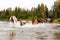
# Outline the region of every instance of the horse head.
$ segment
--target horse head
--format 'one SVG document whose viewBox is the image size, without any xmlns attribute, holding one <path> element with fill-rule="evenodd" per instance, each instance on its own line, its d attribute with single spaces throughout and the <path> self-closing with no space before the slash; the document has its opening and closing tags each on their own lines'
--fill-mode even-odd
<svg viewBox="0 0 60 40">
<path fill-rule="evenodd" d="M 9 20 L 14 23 L 17 22 L 17 18 L 15 16 L 11 16 Z"/>
</svg>

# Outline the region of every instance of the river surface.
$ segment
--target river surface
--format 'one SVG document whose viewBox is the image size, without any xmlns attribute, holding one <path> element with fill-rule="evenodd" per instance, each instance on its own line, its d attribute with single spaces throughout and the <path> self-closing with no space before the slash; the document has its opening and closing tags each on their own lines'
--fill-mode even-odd
<svg viewBox="0 0 60 40">
<path fill-rule="evenodd" d="M 10 27 L 9 22 L 6 22 L 0 21 L 0 40 L 60 40 L 60 24 L 48 23 L 40 23 L 36 25 L 32 25 L 31 23 L 27 23 L 27 24 L 20 27 L 13 27 L 15 26 Z"/>
</svg>

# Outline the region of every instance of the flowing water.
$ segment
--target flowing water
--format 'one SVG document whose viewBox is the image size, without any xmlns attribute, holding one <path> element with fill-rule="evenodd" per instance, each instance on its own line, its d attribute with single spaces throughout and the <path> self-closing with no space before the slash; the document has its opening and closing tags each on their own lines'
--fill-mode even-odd
<svg viewBox="0 0 60 40">
<path fill-rule="evenodd" d="M 60 24 L 46 23 L 42 23 L 35 25 L 30 24 L 32 23 L 27 23 L 26 25 L 19 27 L 10 27 L 9 22 L 4 22 L 0 21 L 0 40 L 60 40 Z"/>
</svg>

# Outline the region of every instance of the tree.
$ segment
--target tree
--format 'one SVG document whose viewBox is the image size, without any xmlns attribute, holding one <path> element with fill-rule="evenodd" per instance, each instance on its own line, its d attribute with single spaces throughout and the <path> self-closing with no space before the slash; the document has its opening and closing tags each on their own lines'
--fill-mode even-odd
<svg viewBox="0 0 60 40">
<path fill-rule="evenodd" d="M 45 13 L 47 19 L 49 16 L 48 9 L 46 5 L 45 6 Z"/>
<path fill-rule="evenodd" d="M 53 18 L 53 13 L 51 9 L 49 12 L 49 18 Z"/>
<path fill-rule="evenodd" d="M 60 18 L 60 1 L 58 0 L 56 1 L 55 1 L 53 6 L 53 10 L 55 17 L 56 17 Z"/>
<path fill-rule="evenodd" d="M 5 19 L 5 10 L 4 10 L 0 12 L 0 19 Z"/>
<path fill-rule="evenodd" d="M 36 8 L 32 8 L 31 11 L 31 13 L 32 19 L 36 17 L 37 17 L 37 9 Z"/>
<path fill-rule="evenodd" d="M 45 12 L 45 7 L 43 3 L 42 3 L 40 7 L 40 12 L 42 16 L 41 17 L 41 18 L 45 18 L 46 17 Z"/>
<path fill-rule="evenodd" d="M 41 10 L 40 8 L 40 4 L 38 4 L 37 11 L 37 17 L 39 18 L 43 17 L 42 16 L 40 9 Z"/>
</svg>

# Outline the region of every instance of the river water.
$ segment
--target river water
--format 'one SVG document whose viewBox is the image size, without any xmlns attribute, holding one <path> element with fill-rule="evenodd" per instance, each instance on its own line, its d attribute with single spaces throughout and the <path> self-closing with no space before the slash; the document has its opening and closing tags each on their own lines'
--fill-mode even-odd
<svg viewBox="0 0 60 40">
<path fill-rule="evenodd" d="M 20 27 L 10 27 L 9 22 L 4 22 L 0 21 L 0 40 L 60 40 L 60 24 L 46 23 L 40 23 L 36 25 L 32 25 L 31 23 L 27 23 L 27 24 Z"/>
</svg>

